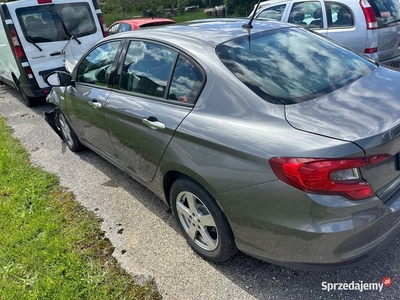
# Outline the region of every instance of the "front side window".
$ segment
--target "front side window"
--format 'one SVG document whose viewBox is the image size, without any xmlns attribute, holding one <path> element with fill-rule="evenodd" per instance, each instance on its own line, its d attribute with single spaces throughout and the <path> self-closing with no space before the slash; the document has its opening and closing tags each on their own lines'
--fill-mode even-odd
<svg viewBox="0 0 400 300">
<path fill-rule="evenodd" d="M 120 23 L 119 23 L 112 25 L 108 30 L 108 31 L 110 35 L 113 34 L 118 33 L 119 31 Z"/>
<path fill-rule="evenodd" d="M 287 4 L 281 4 L 283 5 L 279 5 L 267 8 L 258 14 L 257 18 L 268 19 L 272 20 L 281 21 L 286 5 Z"/>
<path fill-rule="evenodd" d="M 77 38 L 92 34 L 97 31 L 96 25 L 89 5 L 88 3 L 75 3 L 71 4 L 53 4 L 36 6 L 20 8 L 16 10 L 16 13 L 24 35 L 28 42 L 33 43 L 49 42 L 67 40 L 72 36 Z"/>
<path fill-rule="evenodd" d="M 113 63 L 118 49 L 121 41 L 115 41 L 100 45 L 91 51 L 86 57 L 80 64 L 78 68 L 77 75 L 77 82 L 92 84 L 102 86 L 108 86 L 109 77 L 111 72 L 111 67 Z"/>
<path fill-rule="evenodd" d="M 132 26 L 129 24 L 125 23 L 121 23 L 120 27 L 119 28 L 118 32 L 123 32 L 128 31 L 132 29 Z"/>
<path fill-rule="evenodd" d="M 121 89 L 132 92 L 160 98 L 164 98 L 165 96 L 167 84 L 177 53 L 167 48 L 155 43 L 147 42 L 132 41 L 129 46 L 129 48 L 124 62 L 122 74 Z"/>
<path fill-rule="evenodd" d="M 251 90 L 260 97 L 269 102 L 277 104 L 292 104 L 307 101 L 332 92 L 368 74 L 376 68 L 375 64 L 348 50 L 320 36 L 313 34 L 302 28 L 285 28 L 246 36 L 218 45 L 216 50 L 219 57 L 228 69 Z"/>
</svg>

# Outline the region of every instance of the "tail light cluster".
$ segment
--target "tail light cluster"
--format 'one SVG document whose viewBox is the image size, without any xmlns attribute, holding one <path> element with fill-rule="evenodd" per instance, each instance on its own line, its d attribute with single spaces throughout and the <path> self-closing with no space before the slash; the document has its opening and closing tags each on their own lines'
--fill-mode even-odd
<svg viewBox="0 0 400 300">
<path fill-rule="evenodd" d="M 14 29 L 10 29 L 9 32 L 12 42 L 14 49 L 14 51 L 18 59 L 21 59 L 26 57 L 23 49 L 20 42 L 19 38 L 15 29 L 13 28 Z"/>
<path fill-rule="evenodd" d="M 367 29 L 378 29 L 378 24 L 377 17 L 373 8 L 368 1 L 369 0 L 360 0 L 360 5 L 364 14 L 367 26 Z"/>
<path fill-rule="evenodd" d="M 277 157 L 269 159 L 270 164 L 273 171 L 280 180 L 296 188 L 308 193 L 341 195 L 352 200 L 361 200 L 373 196 L 375 193 L 370 184 L 362 178 L 359 169 L 360 168 L 373 165 L 382 162 L 391 156 L 385 154 L 358 158 L 338 159 L 310 158 Z"/>
<path fill-rule="evenodd" d="M 105 37 L 109 35 L 106 24 L 105 23 L 100 7 L 100 6 L 97 0 L 92 0 L 93 2 L 94 7 L 96 11 L 97 16 L 102 29 L 103 35 Z"/>
</svg>

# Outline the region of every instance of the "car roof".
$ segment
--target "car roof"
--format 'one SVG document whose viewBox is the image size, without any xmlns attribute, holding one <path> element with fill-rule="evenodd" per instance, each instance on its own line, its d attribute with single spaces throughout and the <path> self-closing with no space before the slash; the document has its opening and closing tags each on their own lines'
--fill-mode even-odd
<svg viewBox="0 0 400 300">
<path fill-rule="evenodd" d="M 134 19 L 129 19 L 119 20 L 113 23 L 113 24 L 120 23 L 127 23 L 133 26 L 134 27 L 139 27 L 143 25 L 150 24 L 154 24 L 161 23 L 163 24 L 168 23 L 173 24 L 176 22 L 172 20 L 165 18 L 132 18 Z"/>
<path fill-rule="evenodd" d="M 296 25 L 281 22 L 264 20 L 254 20 L 252 24 L 254 28 L 250 29 L 243 28 L 242 25 L 249 22 L 249 20 L 245 18 L 227 18 L 217 19 L 206 19 L 198 20 L 154 28 L 149 27 L 142 30 L 128 31 L 112 35 L 112 37 L 135 37 L 146 38 L 150 36 L 154 39 L 167 40 L 179 44 L 179 40 L 183 40 L 196 42 L 196 44 L 204 42 L 216 45 L 238 37 L 263 31 L 274 30 L 279 28 L 296 27 Z"/>
</svg>

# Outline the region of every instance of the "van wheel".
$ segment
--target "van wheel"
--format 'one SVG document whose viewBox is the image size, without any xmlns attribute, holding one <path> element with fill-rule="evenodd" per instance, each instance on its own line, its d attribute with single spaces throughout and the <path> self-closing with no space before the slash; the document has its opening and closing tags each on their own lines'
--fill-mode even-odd
<svg viewBox="0 0 400 300">
<path fill-rule="evenodd" d="M 23 103 L 28 107 L 31 107 L 35 105 L 35 98 L 29 97 L 23 90 L 19 85 L 18 87 L 19 91 L 22 98 Z"/>
<path fill-rule="evenodd" d="M 58 121 L 61 133 L 64 141 L 72 152 L 77 152 L 82 151 L 84 147 L 80 142 L 75 133 L 62 113 L 58 113 Z"/>
<path fill-rule="evenodd" d="M 171 188 L 170 195 L 172 210 L 175 218 L 182 233 L 193 250 L 206 259 L 211 261 L 220 262 L 228 259 L 234 255 L 237 251 L 232 231 L 225 216 L 211 195 L 201 186 L 196 182 L 188 178 L 181 178 L 174 182 Z"/>
</svg>

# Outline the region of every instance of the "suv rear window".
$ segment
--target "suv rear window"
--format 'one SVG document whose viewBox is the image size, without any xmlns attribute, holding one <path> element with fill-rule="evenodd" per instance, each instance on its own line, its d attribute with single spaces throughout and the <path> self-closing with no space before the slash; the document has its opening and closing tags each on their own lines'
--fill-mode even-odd
<svg viewBox="0 0 400 300">
<path fill-rule="evenodd" d="M 272 30 L 238 38 L 219 45 L 216 50 L 219 57 L 228 69 L 249 88 L 259 96 L 269 102 L 277 104 L 291 104 L 303 102 L 334 91 L 368 74 L 377 67 L 374 63 L 332 42 L 327 39 L 311 33 L 301 28 L 285 28 L 287 29 Z"/>
<path fill-rule="evenodd" d="M 96 32 L 96 25 L 88 3 L 70 3 L 66 4 L 52 4 L 20 8 L 15 10 L 22 28 L 22 30 L 27 41 L 32 43 L 49 42 L 67 40 L 72 36 L 77 38 L 92 34 Z"/>
<path fill-rule="evenodd" d="M 379 27 L 397 23 L 400 22 L 400 0 L 368 0 L 374 11 L 377 18 Z"/>
</svg>

